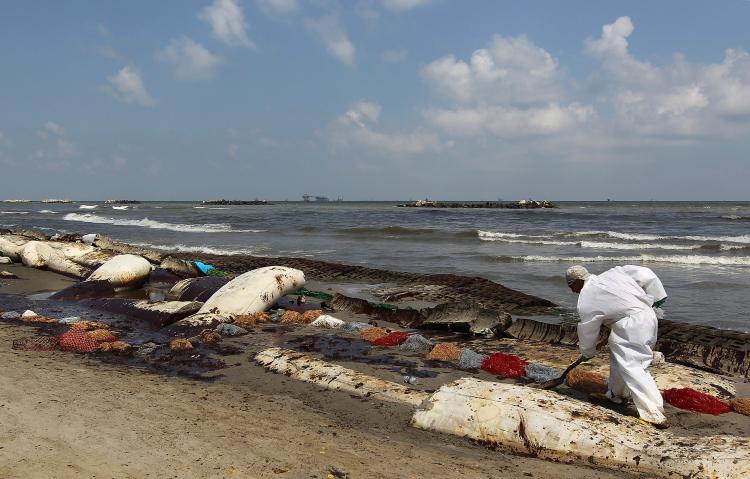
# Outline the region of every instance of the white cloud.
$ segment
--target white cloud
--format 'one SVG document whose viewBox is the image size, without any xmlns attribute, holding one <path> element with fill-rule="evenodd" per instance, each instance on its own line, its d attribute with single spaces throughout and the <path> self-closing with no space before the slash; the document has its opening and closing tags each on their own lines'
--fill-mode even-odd
<svg viewBox="0 0 750 479">
<path fill-rule="evenodd" d="M 229 45 L 255 48 L 255 44 L 251 41 L 247 35 L 243 9 L 239 4 L 238 0 L 215 0 L 212 4 L 204 8 L 198 17 L 208 23 L 212 28 L 214 37 Z"/>
<path fill-rule="evenodd" d="M 148 107 L 153 106 L 155 102 L 146 89 L 139 73 L 133 67 L 125 66 L 114 75 L 106 77 L 108 83 L 106 90 L 118 100 L 124 103 L 132 103 Z"/>
<path fill-rule="evenodd" d="M 567 106 L 561 106 L 557 104 L 550 104 L 544 107 L 520 108 L 509 106 L 499 106 L 453 109 L 429 109 L 422 114 L 428 121 L 450 134 L 476 136 L 474 135 L 488 135 L 505 138 L 556 134 L 570 130 L 583 124 L 595 114 L 594 110 L 589 106 L 574 103 Z"/>
<path fill-rule="evenodd" d="M 630 17 L 620 17 L 610 24 L 604 25 L 600 38 L 585 40 L 585 52 L 601 61 L 607 84 L 605 102 L 613 106 L 615 113 L 611 127 L 616 134 L 649 135 L 667 137 L 697 138 L 711 136 L 736 136 L 750 131 L 750 55 L 742 50 L 727 49 L 722 62 L 717 64 L 691 64 L 680 54 L 676 54 L 671 63 L 659 66 L 638 59 L 630 53 L 628 39 L 635 29 Z"/>
<path fill-rule="evenodd" d="M 558 61 L 545 50 L 537 46 L 524 35 L 516 37 L 504 37 L 496 35 L 487 47 L 476 50 L 468 61 L 461 60 L 452 55 L 443 56 L 421 69 L 422 78 L 434 89 L 460 103 L 479 102 L 543 103 L 560 99 L 562 91 L 562 76 L 558 67 Z"/>
<path fill-rule="evenodd" d="M 308 31 L 316 36 L 325 46 L 327 51 L 338 60 L 347 66 L 352 67 L 355 65 L 356 48 L 347 35 L 334 16 L 326 16 L 314 19 L 310 18 L 305 20 L 305 26 Z"/>
<path fill-rule="evenodd" d="M 298 0 L 256 0 L 258 7 L 267 14 L 279 14 L 281 15 L 294 13 L 300 10 L 300 5 Z"/>
<path fill-rule="evenodd" d="M 159 59 L 174 66 L 175 70 L 175 75 L 178 79 L 197 81 L 212 79 L 223 62 L 222 57 L 211 52 L 202 45 L 186 37 L 172 40 L 170 44 L 157 54 Z"/>
<path fill-rule="evenodd" d="M 237 144 L 233 143 L 227 145 L 227 152 L 229 156 L 233 158 L 236 157 L 237 153 L 238 153 L 239 147 Z"/>
<path fill-rule="evenodd" d="M 411 10 L 415 8 L 427 5 L 433 3 L 433 0 L 381 0 L 384 7 L 392 11 L 399 12 Z"/>
<path fill-rule="evenodd" d="M 408 51 L 404 49 L 397 49 L 395 50 L 387 50 L 382 53 L 382 57 L 384 61 L 391 63 L 402 63 L 406 61 L 408 57 Z"/>
<path fill-rule="evenodd" d="M 56 123 L 51 121 L 47 121 L 44 126 L 45 130 L 50 132 L 56 135 L 60 136 L 64 135 L 65 131 L 63 127 Z"/>
<path fill-rule="evenodd" d="M 374 129 L 380 118 L 381 106 L 373 102 L 361 101 L 353 105 L 330 125 L 328 130 L 329 140 L 337 147 L 349 149 L 354 147 L 359 148 L 364 147 L 375 152 L 399 155 L 410 155 L 442 151 L 447 145 L 442 144 L 438 136 L 433 132 L 421 129 L 406 133 L 398 132 L 384 132 Z"/>
</svg>

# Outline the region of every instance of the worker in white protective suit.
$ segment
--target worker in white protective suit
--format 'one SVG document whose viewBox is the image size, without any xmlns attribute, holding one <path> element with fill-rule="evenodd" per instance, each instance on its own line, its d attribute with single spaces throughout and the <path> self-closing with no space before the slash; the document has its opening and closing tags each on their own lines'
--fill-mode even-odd
<svg viewBox="0 0 750 479">
<path fill-rule="evenodd" d="M 599 275 L 592 275 L 582 266 L 572 266 L 566 273 L 566 279 L 572 291 L 579 294 L 577 306 L 580 322 L 577 329 L 580 349 L 585 362 L 596 354 L 601 325 L 610 328 L 608 343 L 610 351 L 610 366 L 608 398 L 616 402 L 621 402 L 621 398 L 631 397 L 641 418 L 659 428 L 669 427 L 664 413 L 662 396 L 653 378 L 647 370 L 653 359 L 653 348 L 656 342 L 658 326 L 656 309 L 665 303 L 667 295 L 660 280 L 650 268 L 626 265 L 615 267 Z"/>
</svg>

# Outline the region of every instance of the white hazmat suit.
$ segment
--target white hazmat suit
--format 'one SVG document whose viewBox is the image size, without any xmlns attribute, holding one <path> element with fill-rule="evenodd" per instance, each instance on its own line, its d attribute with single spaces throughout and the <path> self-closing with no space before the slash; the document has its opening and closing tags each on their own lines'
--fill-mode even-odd
<svg viewBox="0 0 750 479">
<path fill-rule="evenodd" d="M 580 318 L 578 329 L 579 347 L 585 357 L 594 357 L 601 325 L 605 325 L 611 329 L 608 341 L 610 352 L 609 396 L 631 397 L 642 419 L 657 424 L 665 423 L 662 396 L 653 378 L 647 370 L 653 359 L 652 347 L 656 344 L 658 324 L 653 305 L 667 296 L 661 282 L 650 268 L 626 265 L 613 268 L 599 275 L 590 275 L 580 292 L 577 307 Z"/>
</svg>

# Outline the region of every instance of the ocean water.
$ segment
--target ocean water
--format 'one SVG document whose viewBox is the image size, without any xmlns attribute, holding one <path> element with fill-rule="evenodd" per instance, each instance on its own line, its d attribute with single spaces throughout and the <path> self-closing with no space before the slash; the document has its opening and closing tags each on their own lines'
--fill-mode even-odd
<svg viewBox="0 0 750 479">
<path fill-rule="evenodd" d="M 97 202 L 51 204 L 35 203 L 0 203 L 0 225 L 86 233 L 104 233 L 122 241 L 192 252 L 198 260 L 202 252 L 297 256 L 399 270 L 429 273 L 451 273 L 485 277 L 522 291 L 550 299 L 572 312 L 577 297 L 565 286 L 563 275 L 569 265 L 582 262 L 595 274 L 619 264 L 640 264 L 652 268 L 661 278 L 669 295 L 666 311 L 668 319 L 750 332 L 750 202 L 567 202 L 548 210 L 439 209 L 399 208 L 390 202 L 300 203 L 282 202 L 265 206 L 204 206 L 197 202 L 146 202 L 123 209 Z"/>
</svg>

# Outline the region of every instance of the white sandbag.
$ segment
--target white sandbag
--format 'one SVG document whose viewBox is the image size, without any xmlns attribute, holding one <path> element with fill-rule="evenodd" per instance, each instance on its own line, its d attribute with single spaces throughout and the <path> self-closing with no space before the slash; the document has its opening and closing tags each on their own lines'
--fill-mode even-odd
<svg viewBox="0 0 750 479">
<path fill-rule="evenodd" d="M 0 256 L 0 264 L 12 264 L 12 262 L 11 258 L 3 256 Z"/>
<path fill-rule="evenodd" d="M 21 261 L 27 266 L 37 268 L 44 268 L 62 274 L 78 278 L 82 278 L 88 273 L 88 269 L 68 259 L 58 250 L 52 247 L 49 242 L 35 241 L 31 241 L 25 244 L 21 252 Z"/>
<path fill-rule="evenodd" d="M 117 255 L 103 264 L 90 275 L 86 280 L 107 280 L 116 288 L 122 288 L 137 287 L 144 283 L 148 278 L 151 271 L 151 264 L 145 259 L 139 256 L 126 254 L 124 255 Z"/>
<path fill-rule="evenodd" d="M 451 434 L 501 446 L 531 456 L 558 461 L 600 465 L 631 470 L 652 477 L 724 478 L 729 479 L 750 477 L 750 449 L 745 438 L 729 436 L 699 436 L 681 437 L 638 423 L 634 420 L 602 407 L 589 404 L 554 392 L 517 385 L 484 381 L 473 378 L 462 378 L 441 388 L 429 398 L 413 416 L 412 424 L 418 428 Z"/>
<path fill-rule="evenodd" d="M 280 298 L 305 284 L 304 272 L 296 269 L 279 266 L 269 266 L 247 272 L 234 279 L 222 287 L 208 299 L 197 314 L 212 314 L 224 316 L 251 314 L 265 311 Z"/>
<path fill-rule="evenodd" d="M 341 320 L 329 315 L 320 315 L 317 319 L 313 321 L 310 325 L 314 327 L 329 329 L 338 329 L 344 327 L 345 321 Z"/>
</svg>

